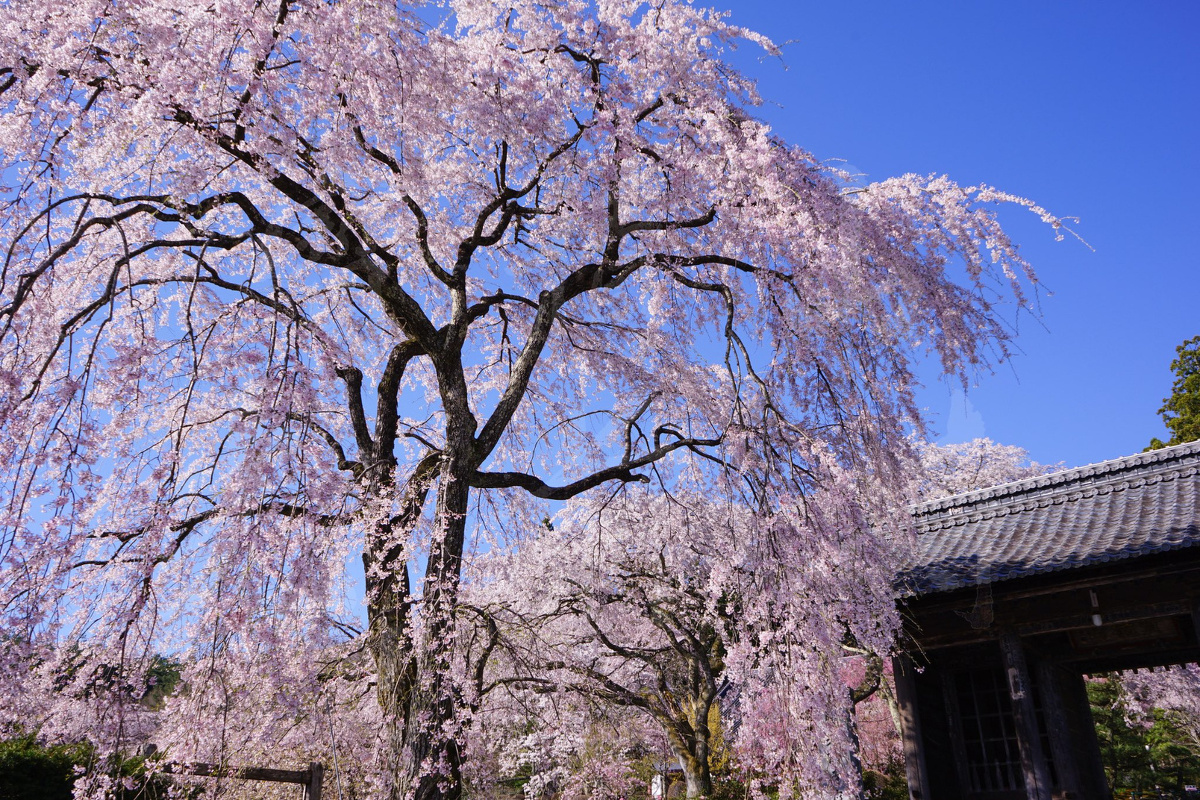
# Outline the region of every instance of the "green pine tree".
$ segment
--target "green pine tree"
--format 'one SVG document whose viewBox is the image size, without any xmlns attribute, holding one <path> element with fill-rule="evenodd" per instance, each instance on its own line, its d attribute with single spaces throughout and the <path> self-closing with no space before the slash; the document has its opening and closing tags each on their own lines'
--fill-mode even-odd
<svg viewBox="0 0 1200 800">
<path fill-rule="evenodd" d="M 1107 780 L 1116 797 L 1155 797 L 1161 789 L 1171 797 L 1182 797 L 1185 786 L 1200 782 L 1200 760 L 1189 746 L 1191 739 L 1172 713 L 1155 708 L 1148 717 L 1131 718 L 1123 687 L 1117 673 L 1095 677 L 1087 682 L 1087 691 Z"/>
<path fill-rule="evenodd" d="M 1175 376 L 1171 397 L 1165 398 L 1159 412 L 1172 436 L 1165 442 L 1155 437 L 1146 449 L 1147 451 L 1200 439 L 1200 335 L 1183 342 L 1176 350 L 1177 356 L 1170 366 Z"/>
</svg>

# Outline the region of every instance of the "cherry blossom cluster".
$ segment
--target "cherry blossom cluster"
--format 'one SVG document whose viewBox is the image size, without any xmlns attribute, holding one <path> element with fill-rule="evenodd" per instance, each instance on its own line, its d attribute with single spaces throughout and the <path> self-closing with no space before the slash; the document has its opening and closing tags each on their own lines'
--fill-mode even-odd
<svg viewBox="0 0 1200 800">
<path fill-rule="evenodd" d="M 539 561 L 554 581 L 614 580 L 635 561 L 586 559 L 601 530 L 646 531 L 670 571 L 704 597 L 675 593 L 694 623 L 721 627 L 721 675 L 739 690 L 738 749 L 783 795 L 851 796 L 856 788 L 844 692 L 835 679 L 843 641 L 885 653 L 897 624 L 889 593 L 922 420 L 913 397 L 915 361 L 930 355 L 955 376 L 1007 355 L 1008 331 L 996 301 L 1024 302 L 1037 281 L 1000 224 L 998 205 L 1025 208 L 1059 231 L 1062 222 L 1034 204 L 987 186 L 960 186 L 944 176 L 907 175 L 861 186 L 778 136 L 756 115 L 757 88 L 723 59 L 730 47 L 775 45 L 687 2 L 450 0 L 443 22 L 395 0 L 226 0 L 213 6 L 152 0 L 12 0 L 0 7 L 0 682 L 6 724 L 34 727 L 47 739 L 90 739 L 102 755 L 92 787 L 104 794 L 103 759 L 155 744 L 157 759 L 333 765 L 364 794 L 394 800 L 458 800 L 488 747 L 494 679 L 536 695 L 517 655 L 550 657 L 587 617 L 558 613 L 520 639 L 509 627 L 539 614 L 529 598 L 484 601 L 497 563 L 533 582 Z M 160 704 L 146 678 L 164 658 L 179 666 L 181 689 Z"/>
</svg>

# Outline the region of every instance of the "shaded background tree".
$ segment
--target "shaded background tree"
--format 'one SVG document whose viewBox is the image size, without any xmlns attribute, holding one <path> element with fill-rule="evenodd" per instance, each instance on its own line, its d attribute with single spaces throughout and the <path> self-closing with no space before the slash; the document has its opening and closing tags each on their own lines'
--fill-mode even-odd
<svg viewBox="0 0 1200 800">
<path fill-rule="evenodd" d="M 1063 468 L 1063 464 L 1045 465 L 1032 460 L 1026 450 L 1018 446 L 1001 444 L 984 437 L 961 443 L 938 444 L 927 442 L 919 442 L 920 468 L 915 480 L 915 493 L 922 500 L 931 500 L 974 491 L 1048 473 Z"/>
<path fill-rule="evenodd" d="M 1170 365 L 1175 377 L 1171 395 L 1165 398 L 1159 412 L 1171 436 L 1166 442 L 1154 437 L 1146 450 L 1152 450 L 1200 439 L 1200 335 L 1185 341 L 1176 348 L 1176 357 Z"/>
<path fill-rule="evenodd" d="M 767 570 L 754 568 L 755 534 L 747 512 L 736 513 L 690 493 L 651 498 L 628 492 L 622 501 L 576 510 L 560 524 L 548 527 L 514 554 L 494 554 L 479 564 L 487 578 L 466 594 L 494 634 L 492 663 L 480 666 L 479 702 L 489 710 L 507 708 L 527 694 L 569 693 L 594 704 L 629 710 L 654 726 L 682 773 L 688 798 L 713 794 L 712 768 L 719 735 L 709 724 L 720 718 L 719 695 L 731 686 L 726 660 L 732 656 L 735 675 L 747 665 L 736 663 L 743 637 L 754 637 L 759 619 L 741 598 L 749 591 L 770 589 L 749 584 L 752 574 L 766 581 Z M 502 699 L 484 697 L 492 692 L 508 695 Z M 782 606 L 790 599 L 776 596 Z M 524 708 L 536 705 L 526 698 Z"/>
</svg>

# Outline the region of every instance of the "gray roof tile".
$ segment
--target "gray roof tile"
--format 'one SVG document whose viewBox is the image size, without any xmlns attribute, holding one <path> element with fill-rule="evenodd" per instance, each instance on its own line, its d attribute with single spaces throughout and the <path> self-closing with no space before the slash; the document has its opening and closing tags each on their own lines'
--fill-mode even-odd
<svg viewBox="0 0 1200 800">
<path fill-rule="evenodd" d="M 1200 442 L 1193 442 L 920 504 L 912 510 L 918 534 L 914 561 L 900 576 L 905 594 L 928 594 L 1200 545 Z"/>
</svg>

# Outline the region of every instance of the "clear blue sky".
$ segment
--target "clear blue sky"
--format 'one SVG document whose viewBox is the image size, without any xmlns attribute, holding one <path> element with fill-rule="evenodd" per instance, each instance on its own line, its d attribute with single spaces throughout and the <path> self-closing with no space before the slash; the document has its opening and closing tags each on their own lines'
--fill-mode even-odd
<svg viewBox="0 0 1200 800">
<path fill-rule="evenodd" d="M 1172 383 L 1169 367 L 1176 345 L 1200 330 L 1200 1 L 1064 2 L 1001 0 L 918 2 L 847 0 L 780 2 L 776 0 L 699 0 L 734 11 L 732 19 L 786 44 L 782 63 L 744 44 L 733 60 L 756 77 L 768 104 L 760 112 L 780 134 L 824 159 L 843 159 L 873 180 L 907 172 L 947 174 L 961 183 L 985 182 L 1035 200 L 1058 215 L 1081 217 L 1076 229 L 1095 252 L 1070 239 L 1060 242 L 1024 213 L 1004 216 L 1051 295 L 1042 294 L 1040 319 L 1019 317 L 1018 356 L 992 374 L 979 374 L 965 402 L 944 385 L 931 380 L 922 397 L 944 442 L 980 435 L 1025 447 L 1037 461 L 1082 465 L 1139 451 L 1164 429 L 1156 412 Z"/>
</svg>

